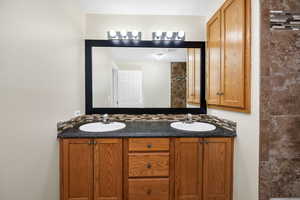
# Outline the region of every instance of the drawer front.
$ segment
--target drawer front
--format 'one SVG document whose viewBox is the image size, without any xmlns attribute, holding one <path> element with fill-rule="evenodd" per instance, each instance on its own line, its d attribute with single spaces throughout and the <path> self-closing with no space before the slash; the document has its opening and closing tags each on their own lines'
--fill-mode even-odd
<svg viewBox="0 0 300 200">
<path fill-rule="evenodd" d="M 128 196 L 129 194 L 128 200 L 168 200 L 169 198 L 169 179 L 167 178 L 158 178 L 154 179 L 128 179 L 129 183 L 128 184 L 129 188 Z"/>
<path fill-rule="evenodd" d="M 132 138 L 130 139 L 129 140 L 129 151 L 137 151 L 135 152 L 144 151 L 169 151 L 169 139 L 167 138 Z"/>
<path fill-rule="evenodd" d="M 169 153 L 133 153 L 129 154 L 129 177 L 168 177 L 169 175 Z"/>
</svg>

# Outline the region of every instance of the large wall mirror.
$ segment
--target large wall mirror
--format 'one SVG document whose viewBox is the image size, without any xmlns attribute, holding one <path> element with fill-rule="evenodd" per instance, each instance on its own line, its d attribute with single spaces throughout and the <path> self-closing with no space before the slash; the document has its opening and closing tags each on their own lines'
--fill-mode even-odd
<svg viewBox="0 0 300 200">
<path fill-rule="evenodd" d="M 172 42 L 168 43 L 163 42 L 157 43 L 150 41 L 140 41 L 137 43 L 128 44 L 121 41 L 114 43 L 114 41 L 104 41 L 86 40 L 86 110 L 87 114 L 100 113 L 127 113 L 131 114 L 156 113 L 206 113 L 205 97 L 205 70 L 205 45 L 201 42 L 181 42 L 177 43 Z"/>
</svg>

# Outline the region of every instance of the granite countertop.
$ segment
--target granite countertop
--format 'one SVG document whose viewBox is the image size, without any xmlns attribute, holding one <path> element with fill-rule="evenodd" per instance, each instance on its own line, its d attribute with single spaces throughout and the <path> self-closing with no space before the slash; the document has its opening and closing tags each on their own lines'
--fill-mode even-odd
<svg viewBox="0 0 300 200">
<path fill-rule="evenodd" d="M 79 130 L 79 126 L 83 124 L 92 122 L 100 120 L 82 120 L 85 122 L 77 123 L 73 123 L 73 125 L 60 131 L 59 132 L 57 137 L 60 138 L 108 138 L 147 137 L 235 137 L 236 133 L 234 123 L 230 125 L 232 125 L 229 129 L 228 126 L 222 126 L 231 122 L 226 120 L 222 123 L 216 123 L 209 117 L 207 118 L 202 116 L 203 120 L 194 120 L 199 121 L 206 122 L 214 124 L 217 128 L 212 131 L 201 132 L 187 131 L 178 130 L 171 127 L 170 124 L 175 121 L 181 121 L 177 118 L 166 120 L 125 120 L 123 121 L 126 125 L 126 127 L 120 130 L 107 132 L 86 132 Z M 57 127 L 61 127 L 60 123 Z M 117 121 L 121 121 L 123 120 L 115 120 Z M 90 115 L 88 118 L 91 119 Z M 81 120 L 76 120 L 78 122 Z M 74 121 L 74 119 L 70 121 Z M 217 121 L 219 122 L 223 120 Z"/>
</svg>

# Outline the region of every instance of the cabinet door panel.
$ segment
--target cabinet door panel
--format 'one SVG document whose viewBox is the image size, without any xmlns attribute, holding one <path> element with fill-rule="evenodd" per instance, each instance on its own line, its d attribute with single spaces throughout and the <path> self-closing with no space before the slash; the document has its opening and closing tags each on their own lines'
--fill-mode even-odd
<svg viewBox="0 0 300 200">
<path fill-rule="evenodd" d="M 221 78 L 221 90 L 223 94 L 221 97 L 221 105 L 240 108 L 244 108 L 245 104 L 245 38 L 245 32 L 246 28 L 245 23 L 245 0 L 228 0 L 221 9 L 222 27 L 222 55 Z"/>
<path fill-rule="evenodd" d="M 204 168 L 203 172 L 204 172 L 203 188 L 204 200 L 231 200 L 232 180 L 232 154 L 233 150 L 232 145 L 232 138 L 210 138 L 204 140 L 208 142 L 204 146 Z"/>
<path fill-rule="evenodd" d="M 62 150 L 62 157 L 63 155 L 62 164 L 62 180 L 63 190 L 62 194 L 63 200 L 92 200 L 93 182 L 93 161 L 92 160 L 93 151 L 92 153 L 93 147 L 89 144 L 90 140 L 86 139 L 65 139 L 61 142 L 63 143 Z"/>
<path fill-rule="evenodd" d="M 194 53 L 195 59 L 194 57 L 195 61 L 195 70 L 194 68 L 195 74 L 195 81 L 194 85 L 195 84 L 194 88 L 195 90 L 194 103 L 196 104 L 200 104 L 200 75 L 201 61 L 200 52 L 200 48 L 196 48 L 195 51 L 195 55 Z"/>
<path fill-rule="evenodd" d="M 189 48 L 188 51 L 188 57 L 187 74 L 187 80 L 188 78 L 187 85 L 187 101 L 188 103 L 192 103 L 194 102 L 195 94 L 195 58 L 194 53 L 195 55 L 195 49 L 191 48 Z"/>
<path fill-rule="evenodd" d="M 220 96 L 216 94 L 219 93 L 221 89 L 220 86 L 220 80 L 221 76 L 220 72 L 221 68 L 221 19 L 220 12 L 217 12 L 208 23 L 207 26 L 207 71 L 207 75 L 206 73 L 207 79 L 207 100 L 208 104 L 215 105 L 221 104 L 220 103 Z"/>
<path fill-rule="evenodd" d="M 198 138 L 177 138 L 175 144 L 175 200 L 202 200 L 202 162 L 203 144 L 201 144 L 202 139 Z"/>
<path fill-rule="evenodd" d="M 95 189 L 94 194 L 95 200 L 122 200 L 122 139 L 97 139 L 96 142 L 94 156 L 94 179 Z"/>
</svg>

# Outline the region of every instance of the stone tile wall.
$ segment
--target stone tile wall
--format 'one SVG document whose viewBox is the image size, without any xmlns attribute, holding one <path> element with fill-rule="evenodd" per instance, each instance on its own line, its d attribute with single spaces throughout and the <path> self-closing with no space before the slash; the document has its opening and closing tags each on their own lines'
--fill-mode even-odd
<svg viewBox="0 0 300 200">
<path fill-rule="evenodd" d="M 260 115 L 260 148 L 260 200 L 268 200 L 271 198 L 283 198 L 300 197 L 300 31 L 284 30 L 270 30 L 269 13 L 270 10 L 280 10 L 292 12 L 300 12 L 300 0 L 261 0 L 261 91 L 260 104 L 261 108 Z"/>
</svg>

